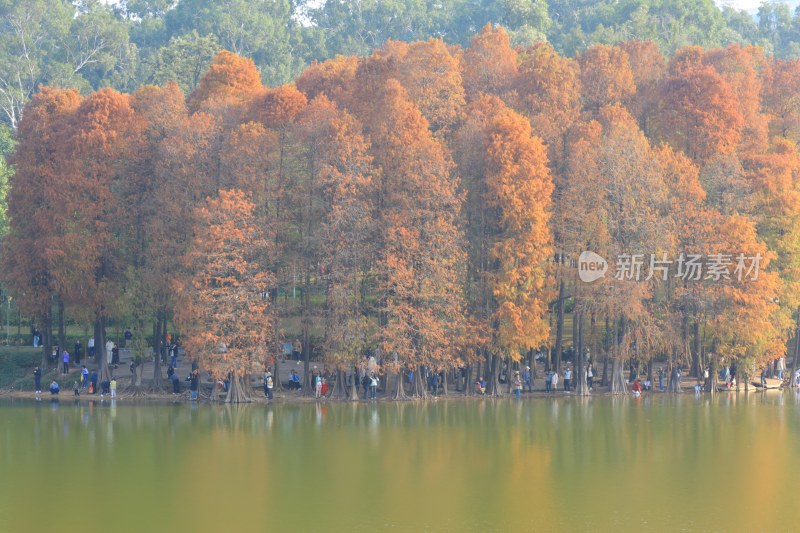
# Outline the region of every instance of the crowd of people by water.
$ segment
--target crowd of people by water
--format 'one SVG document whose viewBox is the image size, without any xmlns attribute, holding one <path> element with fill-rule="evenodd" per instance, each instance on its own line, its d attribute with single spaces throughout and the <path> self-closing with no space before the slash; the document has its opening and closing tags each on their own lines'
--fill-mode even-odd
<svg viewBox="0 0 800 533">
<path fill-rule="evenodd" d="M 351 370 L 340 374 L 314 365 L 309 371 L 308 385 L 315 398 L 321 399 L 329 396 L 337 379 L 344 378 L 344 387 L 357 389 L 359 397 L 365 400 L 376 400 L 381 386 L 381 362 L 371 353 Z M 108 362 L 113 364 L 111 375 L 100 381 L 97 370 L 81 363 L 83 347 L 80 341 L 76 341 L 73 353 L 53 347 L 54 364 L 63 376 L 71 376 L 70 364 L 81 365 L 77 378 L 72 384 L 73 396 L 88 395 L 116 398 L 119 384 L 113 372 L 117 367 L 116 345 L 110 339 L 106 344 L 106 351 L 112 354 Z M 591 360 L 580 373 L 567 363 L 560 372 L 547 368 L 543 372 L 545 394 L 560 392 L 569 393 L 577 388 L 577 381 L 583 373 L 588 391 L 594 390 L 597 372 Z M 182 394 L 182 382 L 187 383 L 191 399 L 197 400 L 201 384 L 200 372 L 195 363 L 182 381 L 178 374 L 178 344 L 171 344 L 165 352 L 168 357 L 167 380 L 174 396 Z M 444 392 L 445 373 L 423 366 L 416 368 L 410 366 L 401 370 L 400 377 L 412 388 L 423 385 L 431 396 L 437 396 Z M 514 369 L 510 365 L 500 372 L 499 380 L 517 397 L 535 391 L 535 374 L 530 365 L 522 363 Z M 655 389 L 664 392 L 670 377 L 664 365 L 652 368 L 657 380 L 655 385 L 651 380 L 652 373 L 648 372 L 639 377 L 639 368 L 631 363 L 627 380 L 632 395 L 637 396 Z M 713 380 L 711 366 L 699 369 L 694 389 L 697 394 L 713 387 L 725 389 L 737 389 L 737 365 L 726 365 L 719 369 L 717 378 Z M 273 400 L 278 376 L 273 376 L 271 365 L 262 375 L 264 398 Z M 304 388 L 303 379 L 294 368 L 290 368 L 288 379 L 280 384 L 284 390 L 297 391 Z M 297 364 L 301 364 L 302 344 L 297 340 L 287 346 L 286 352 L 297 359 Z M 491 389 L 482 375 L 474 381 L 474 394 L 485 395 Z M 35 394 L 42 394 L 42 370 L 37 365 L 33 372 Z M 785 360 L 779 360 L 774 364 L 774 376 L 782 381 L 786 373 Z M 229 389 L 231 380 L 230 375 L 226 379 L 218 381 L 209 378 L 213 386 L 226 393 Z M 677 366 L 672 377 L 678 382 L 673 390 L 683 390 L 683 367 Z M 62 385 L 53 378 L 47 390 L 53 397 L 62 393 Z M 760 374 L 760 387 L 767 388 L 767 378 L 773 376 L 765 367 Z M 90 338 L 87 344 L 89 358 L 95 358 L 95 339 Z M 131 360 L 129 368 L 131 384 L 136 380 L 137 364 Z M 800 368 L 790 377 L 796 386 L 800 385 Z M 126 343 L 131 340 L 126 334 Z M 34 336 L 34 345 L 39 341 Z M 55 365 L 55 357 L 60 358 Z"/>
</svg>

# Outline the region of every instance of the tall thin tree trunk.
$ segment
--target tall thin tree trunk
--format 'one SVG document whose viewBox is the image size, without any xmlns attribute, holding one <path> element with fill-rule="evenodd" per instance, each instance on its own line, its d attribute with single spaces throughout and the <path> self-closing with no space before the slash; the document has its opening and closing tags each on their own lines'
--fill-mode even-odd
<svg viewBox="0 0 800 533">
<path fill-rule="evenodd" d="M 603 358 L 602 376 L 600 382 L 601 386 L 608 386 L 609 382 L 608 377 L 608 368 L 609 354 L 615 340 L 611 340 L 611 330 L 609 324 L 609 319 L 607 315 L 605 318 L 605 333 L 606 331 L 604 347 Z"/>
<path fill-rule="evenodd" d="M 168 315 L 166 310 L 164 309 L 162 319 L 162 329 L 160 335 L 160 341 L 161 351 L 160 355 L 164 364 L 168 364 L 168 347 L 167 343 L 168 325 Z"/>
<path fill-rule="evenodd" d="M 471 364 L 466 365 L 464 375 L 464 380 L 462 392 L 465 396 L 471 396 L 474 388 L 472 385 L 473 380 L 472 379 L 472 375 L 473 369 Z"/>
<path fill-rule="evenodd" d="M 157 319 L 153 325 L 153 346 L 152 346 L 154 355 L 153 368 L 153 388 L 160 388 L 162 385 L 159 339 L 161 330 L 161 314 L 160 310 L 157 314 Z"/>
<path fill-rule="evenodd" d="M 692 366 L 690 374 L 691 377 L 698 377 L 702 375 L 702 370 L 701 366 L 702 364 L 700 352 L 700 333 L 699 322 L 696 315 L 692 326 L 693 330 L 692 361 Z"/>
<path fill-rule="evenodd" d="M 273 380 L 273 392 L 279 391 L 283 391 L 283 386 L 280 377 L 280 355 L 276 356 L 278 357 L 274 357 L 274 362 L 272 372 L 274 377 Z"/>
<path fill-rule="evenodd" d="M 359 377 L 358 366 L 355 362 L 353 369 L 352 379 L 352 383 L 350 391 L 350 400 L 355 401 L 359 401 Z"/>
<path fill-rule="evenodd" d="M 613 326 L 614 336 L 613 342 L 614 350 L 614 355 L 612 363 L 611 390 L 611 394 L 623 394 L 627 393 L 627 384 L 624 375 L 624 364 L 619 334 L 618 325 L 621 319 L 614 318 L 614 328 Z M 624 330 L 624 324 L 622 329 Z"/>
<path fill-rule="evenodd" d="M 308 344 L 308 329 L 304 324 L 302 327 L 302 332 L 303 344 L 302 353 L 304 365 L 304 369 L 302 395 L 309 396 L 314 394 L 314 384 L 311 383 L 310 366 L 310 350 Z"/>
<path fill-rule="evenodd" d="M 585 354 L 584 343 L 584 324 L 583 313 L 582 311 L 573 315 L 577 317 L 578 324 L 577 331 L 577 348 L 575 368 L 574 374 L 576 379 L 575 386 L 576 393 L 581 396 L 589 396 L 590 393 L 587 382 Z"/>
<path fill-rule="evenodd" d="M 49 367 L 49 357 L 52 352 L 52 320 L 51 311 L 48 309 L 42 318 L 42 347 L 43 345 L 42 354 L 42 361 L 41 368 L 43 372 Z"/>
<path fill-rule="evenodd" d="M 491 367 L 489 371 L 490 375 L 491 391 L 489 391 L 489 394 L 496 397 L 501 395 L 500 389 L 499 376 L 499 369 L 500 357 L 495 354 L 490 356 L 491 358 Z"/>
<path fill-rule="evenodd" d="M 798 364 L 800 363 L 800 307 L 798 307 L 797 312 L 797 323 L 795 331 L 795 338 L 794 353 L 791 371 L 790 378 L 791 387 L 796 387 L 795 380 L 795 374 L 798 368 Z"/>
<path fill-rule="evenodd" d="M 712 341 L 712 352 L 709 358 L 709 376 L 707 381 L 704 385 L 704 390 L 712 395 L 712 396 L 716 394 L 716 380 L 718 363 L 717 360 L 717 354 L 716 343 Z"/>
<path fill-rule="evenodd" d="M 556 341 L 555 343 L 554 352 L 552 355 L 552 370 L 558 374 L 560 374 L 561 368 L 561 356 L 563 344 L 563 333 L 564 321 L 565 303 L 564 301 L 565 285 L 563 278 L 559 284 L 557 307 Z"/>
<path fill-rule="evenodd" d="M 62 361 L 62 352 L 67 349 L 66 342 L 65 320 L 64 313 L 64 304 L 63 299 L 59 296 L 57 300 L 57 313 L 58 329 L 59 351 L 56 360 L 56 364 Z"/>
<path fill-rule="evenodd" d="M 512 387 L 513 363 L 510 357 L 506 357 L 502 360 L 504 360 L 506 371 L 506 394 L 512 394 Z"/>
<path fill-rule="evenodd" d="M 105 317 L 101 315 L 96 318 L 94 326 L 95 352 L 99 357 L 98 364 L 100 382 L 111 378 L 110 376 L 105 347 Z"/>
</svg>

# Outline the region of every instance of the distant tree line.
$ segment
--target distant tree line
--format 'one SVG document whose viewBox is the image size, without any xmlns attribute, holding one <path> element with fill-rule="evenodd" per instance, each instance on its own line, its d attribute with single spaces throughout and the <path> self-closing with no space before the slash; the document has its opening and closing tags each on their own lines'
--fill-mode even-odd
<svg viewBox="0 0 800 533">
<path fill-rule="evenodd" d="M 193 91 L 215 53 L 224 49 L 253 59 L 265 85 L 276 86 L 293 80 L 308 64 L 341 55 L 366 55 L 389 40 L 414 41 L 435 37 L 449 44 L 466 46 L 473 35 L 488 23 L 504 27 L 514 46 L 526 47 L 546 39 L 560 55 L 574 56 L 597 43 L 611 44 L 632 40 L 651 40 L 668 56 L 683 46 L 722 47 L 735 43 L 761 46 L 767 54 L 782 58 L 800 57 L 800 18 L 781 2 L 764 2 L 755 16 L 729 7 L 718 8 L 712 0 L 598 0 L 448 0 L 425 2 L 418 0 L 174 0 L 123 0 L 111 3 L 94 0 L 4 0 L 0 2 L 0 108 L 3 122 L 15 129 L 24 106 L 40 84 L 75 88 L 84 93 L 106 87 L 130 93 L 143 84 L 160 84 L 174 79 L 185 93 Z"/>
</svg>

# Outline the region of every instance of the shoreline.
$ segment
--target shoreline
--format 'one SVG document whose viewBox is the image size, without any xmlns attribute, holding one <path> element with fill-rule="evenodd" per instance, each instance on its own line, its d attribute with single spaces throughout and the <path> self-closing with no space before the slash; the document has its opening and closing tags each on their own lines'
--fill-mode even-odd
<svg viewBox="0 0 800 533">
<path fill-rule="evenodd" d="M 356 403 L 429 402 L 475 400 L 516 400 L 515 394 L 504 392 L 498 396 L 484 395 L 465 395 L 459 392 L 423 397 L 410 397 L 397 399 L 381 395 L 374 400 L 364 399 L 360 396 L 356 401 L 339 395 L 316 398 L 295 393 L 275 392 L 273 400 L 267 400 L 260 388 L 253 388 L 254 394 L 249 401 L 242 404 L 281 404 Z M 110 395 L 88 394 L 74 395 L 71 390 L 63 391 L 57 395 L 51 395 L 48 390 L 40 393 L 10 389 L 0 389 L 0 398 L 39 400 L 51 399 L 81 401 L 95 401 L 118 400 L 128 403 L 192 403 L 189 391 L 185 390 L 178 394 L 167 392 L 142 391 L 138 394 L 120 392 L 113 399 Z M 639 396 L 634 396 L 630 391 L 624 394 L 612 394 L 607 386 L 601 390 L 596 390 L 585 396 L 580 396 L 574 391 L 563 391 L 549 392 L 538 390 L 521 394 L 520 400 L 528 398 L 537 400 L 563 398 L 624 397 L 643 398 L 649 396 L 665 396 L 695 394 L 693 388 L 684 387 L 680 393 L 662 392 L 658 390 L 646 391 Z M 743 387 L 739 390 L 718 391 L 716 395 L 744 394 L 770 392 L 783 392 L 785 388 L 779 388 L 762 390 L 752 386 L 748 392 Z M 225 393 L 221 393 L 218 400 L 212 401 L 208 395 L 202 393 L 196 403 L 224 404 Z M 707 392 L 696 393 L 705 396 Z"/>
</svg>

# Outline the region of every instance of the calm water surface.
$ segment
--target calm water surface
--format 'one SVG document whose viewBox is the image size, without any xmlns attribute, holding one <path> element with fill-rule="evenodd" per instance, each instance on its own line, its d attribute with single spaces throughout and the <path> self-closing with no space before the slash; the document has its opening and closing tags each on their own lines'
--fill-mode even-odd
<svg viewBox="0 0 800 533">
<path fill-rule="evenodd" d="M 0 400 L 0 532 L 293 531 L 625 531 L 637 529 L 664 531 L 800 531 L 800 397 L 787 393 L 725 395 L 713 400 L 703 397 L 591 398 L 453 401 L 421 404 L 410 403 L 222 406 L 159 405 L 101 402 Z"/>
</svg>

